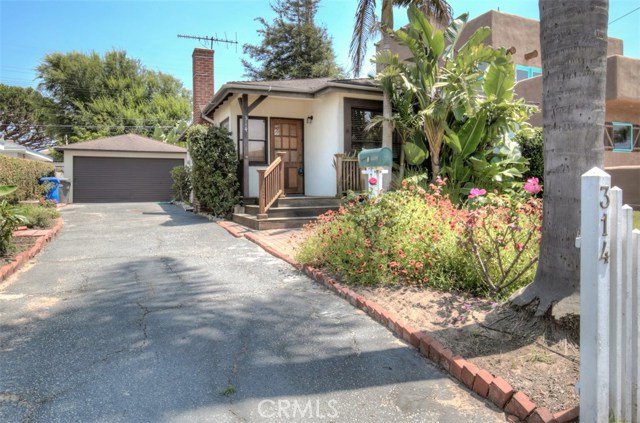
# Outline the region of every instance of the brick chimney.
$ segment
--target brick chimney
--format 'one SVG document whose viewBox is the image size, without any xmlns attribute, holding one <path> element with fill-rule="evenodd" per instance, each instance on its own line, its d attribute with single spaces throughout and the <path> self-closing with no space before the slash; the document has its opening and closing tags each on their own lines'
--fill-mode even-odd
<svg viewBox="0 0 640 423">
<path fill-rule="evenodd" d="M 198 48 L 195 48 L 192 55 L 193 89 L 193 124 L 200 124 L 205 123 L 201 116 L 202 110 L 208 105 L 212 98 L 214 93 L 214 50 Z"/>
</svg>

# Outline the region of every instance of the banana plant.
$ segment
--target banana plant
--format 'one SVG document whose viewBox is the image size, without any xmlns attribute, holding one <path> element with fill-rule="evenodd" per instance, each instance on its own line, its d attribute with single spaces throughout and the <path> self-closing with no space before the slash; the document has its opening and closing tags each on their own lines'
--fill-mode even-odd
<svg viewBox="0 0 640 423">
<path fill-rule="evenodd" d="M 524 166 L 524 160 L 517 154 L 502 154 L 506 150 L 511 151 L 512 144 L 505 141 L 505 136 L 529 125 L 525 122 L 531 111 L 522 101 L 513 101 L 514 67 L 505 49 L 496 49 L 482 44 L 492 31 L 486 27 L 478 28 L 465 42 L 461 43 L 461 35 L 466 23 L 467 15 L 462 15 L 452 21 L 445 31 L 435 30 L 418 9 L 410 7 L 408 12 L 409 24 L 402 30 L 395 31 L 395 38 L 410 51 L 412 56 L 407 62 L 401 62 L 391 54 L 379 54 L 373 61 L 387 66 L 386 72 L 393 73 L 393 81 L 405 92 L 402 98 L 411 97 L 415 105 L 415 112 L 419 117 L 419 124 L 428 145 L 424 155 L 430 154 L 432 170 L 432 180 L 441 175 L 447 178 L 454 198 L 464 194 L 475 184 L 482 182 L 494 186 L 518 177 Z M 418 144 L 408 144 L 413 151 L 411 156 L 417 156 Z"/>
</svg>

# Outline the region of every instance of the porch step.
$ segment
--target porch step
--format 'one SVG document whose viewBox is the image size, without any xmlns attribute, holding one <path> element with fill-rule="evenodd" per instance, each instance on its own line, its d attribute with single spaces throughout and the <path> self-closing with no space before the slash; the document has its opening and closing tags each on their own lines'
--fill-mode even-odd
<svg viewBox="0 0 640 423">
<path fill-rule="evenodd" d="M 276 203 L 267 211 L 268 219 L 258 220 L 257 215 L 259 211 L 259 205 L 245 203 L 245 208 L 244 213 L 234 213 L 232 221 L 256 230 L 275 229 L 297 228 L 301 227 L 305 224 L 317 220 L 318 216 L 330 210 L 338 210 L 341 204 L 341 200 L 334 197 L 297 197 L 293 196 L 278 199 Z"/>
<path fill-rule="evenodd" d="M 233 221 L 237 223 L 255 230 L 283 229 L 298 228 L 317 219 L 317 217 L 275 217 L 277 218 L 270 217 L 264 220 L 258 220 L 256 216 L 243 213 L 233 213 Z"/>
<path fill-rule="evenodd" d="M 329 210 L 337 211 L 339 209 L 339 205 L 323 206 L 279 206 L 268 209 L 268 214 L 269 218 L 292 217 L 316 217 L 324 213 Z M 253 216 L 257 216 L 260 207 L 256 205 L 247 205 L 245 208 L 245 213 Z"/>
<path fill-rule="evenodd" d="M 334 197 L 307 197 L 303 196 L 299 197 L 293 196 L 288 196 L 277 200 L 276 207 L 302 207 L 306 206 L 327 207 L 339 207 L 341 203 L 341 199 Z"/>
</svg>

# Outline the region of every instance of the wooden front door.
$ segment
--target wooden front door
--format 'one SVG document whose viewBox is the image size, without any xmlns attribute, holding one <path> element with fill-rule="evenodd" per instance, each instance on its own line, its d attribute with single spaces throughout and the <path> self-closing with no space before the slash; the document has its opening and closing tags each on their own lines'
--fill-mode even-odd
<svg viewBox="0 0 640 423">
<path fill-rule="evenodd" d="M 271 118 L 271 160 L 275 158 L 277 152 L 284 152 L 285 183 L 285 194 L 304 194 L 304 168 L 303 145 L 303 120 Z"/>
</svg>

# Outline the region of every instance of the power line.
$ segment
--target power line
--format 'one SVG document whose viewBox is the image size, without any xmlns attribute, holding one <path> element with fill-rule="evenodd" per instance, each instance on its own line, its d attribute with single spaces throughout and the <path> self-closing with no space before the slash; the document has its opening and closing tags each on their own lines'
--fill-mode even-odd
<svg viewBox="0 0 640 423">
<path fill-rule="evenodd" d="M 610 25 L 615 22 L 616 22 L 625 17 L 639 10 L 640 10 L 640 7 L 636 7 L 638 8 L 632 10 L 624 15 L 621 16 L 617 18 L 612 21 L 609 22 L 609 26 Z"/>
<path fill-rule="evenodd" d="M 133 118 L 127 117 L 120 115 L 111 115 L 108 114 L 104 115 L 99 115 L 110 119 L 121 120 L 137 120 L 148 121 L 152 121 L 155 119 L 152 117 L 147 117 Z M 40 111 L 35 114 L 44 116 L 55 117 L 65 117 L 71 119 L 78 116 L 72 114 L 58 113 L 54 113 L 46 111 Z M 159 124 L 165 124 L 164 127 L 173 127 L 177 125 L 181 122 L 187 121 L 183 118 L 176 118 L 176 120 L 164 120 L 156 122 Z M 24 114 L 17 112 L 13 112 L 4 110 L 0 110 L 0 117 L 5 116 L 20 117 Z"/>
</svg>

